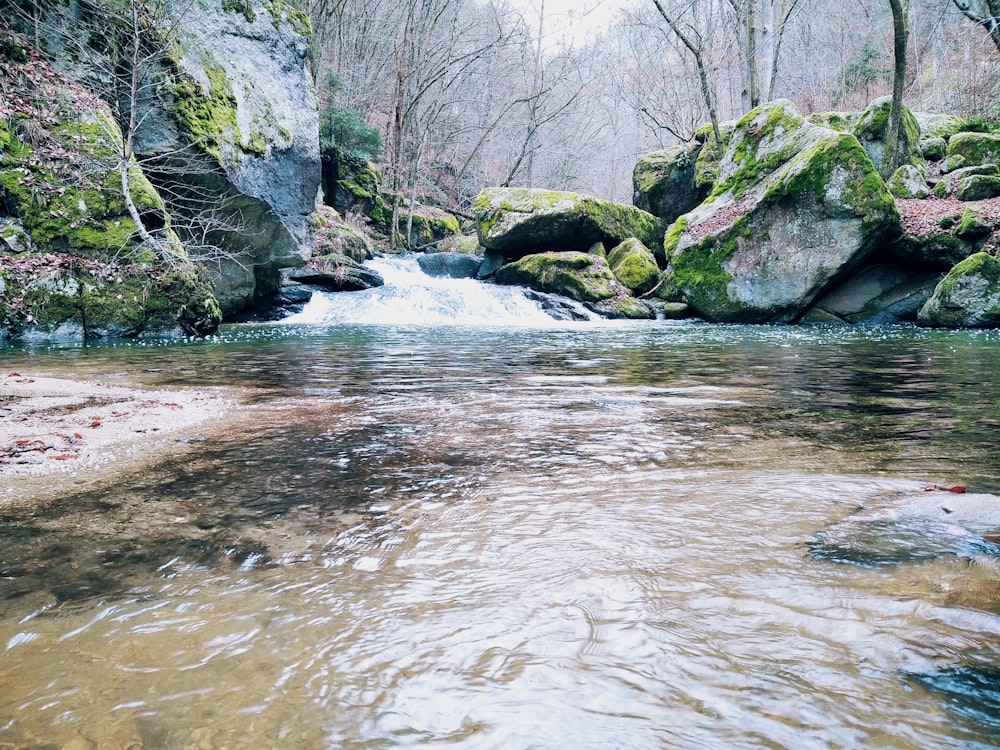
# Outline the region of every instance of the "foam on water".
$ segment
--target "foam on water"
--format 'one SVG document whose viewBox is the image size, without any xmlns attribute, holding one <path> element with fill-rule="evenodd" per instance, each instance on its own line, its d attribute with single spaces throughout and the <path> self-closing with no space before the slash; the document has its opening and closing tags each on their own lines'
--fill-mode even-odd
<svg viewBox="0 0 1000 750">
<path fill-rule="evenodd" d="M 287 318 L 283 322 L 297 324 L 437 325 L 490 325 L 544 327 L 558 324 L 527 296 L 523 288 L 493 285 L 474 280 L 430 277 L 421 270 L 415 256 L 370 259 L 365 265 L 380 274 L 386 282 L 384 286 L 364 291 L 344 293 L 316 292 L 300 313 Z"/>
</svg>

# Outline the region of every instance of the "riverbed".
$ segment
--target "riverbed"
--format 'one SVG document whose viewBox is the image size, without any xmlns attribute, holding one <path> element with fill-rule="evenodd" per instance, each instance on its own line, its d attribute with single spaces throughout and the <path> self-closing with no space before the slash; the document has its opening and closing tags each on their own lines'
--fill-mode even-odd
<svg viewBox="0 0 1000 750">
<path fill-rule="evenodd" d="M 0 352 L 1 367 L 51 376 L 117 380 L 155 388 L 239 387 L 247 413 L 237 429 L 200 438 L 149 468 L 3 518 L 0 544 L 0 747 L 605 748 L 770 747 L 997 747 L 1000 730 L 1000 581 L 995 548 L 974 534 L 912 556 L 920 536 L 889 538 L 886 554 L 826 555 L 823 536 L 860 509 L 936 486 L 1000 495 L 1000 334 L 915 329 L 710 326 L 696 322 L 450 325 L 303 323 L 229 326 L 215 340 L 24 348 Z"/>
</svg>

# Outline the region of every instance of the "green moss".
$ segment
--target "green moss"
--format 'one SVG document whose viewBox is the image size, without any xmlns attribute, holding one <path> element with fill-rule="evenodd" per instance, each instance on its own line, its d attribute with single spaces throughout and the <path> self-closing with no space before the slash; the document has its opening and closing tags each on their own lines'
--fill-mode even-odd
<svg viewBox="0 0 1000 750">
<path fill-rule="evenodd" d="M 645 293 L 654 287 L 658 280 L 660 270 L 651 251 L 635 238 L 630 238 L 616 247 L 608 254 L 607 261 L 617 279 L 626 287 L 634 293 L 640 295 Z"/>
<path fill-rule="evenodd" d="M 412 219 L 412 225 L 411 236 L 415 244 L 423 246 L 453 235 L 457 235 L 461 233 L 459 222 L 454 216 L 435 216 L 414 212 Z M 399 230 L 405 233 L 409 219 L 409 214 L 401 210 L 398 218 Z"/>
<path fill-rule="evenodd" d="M 989 235 L 992 230 L 991 226 L 983 221 L 977 212 L 970 207 L 966 207 L 963 212 L 956 225 L 954 230 L 954 234 L 959 237 L 979 237 Z"/>
<path fill-rule="evenodd" d="M 733 277 L 724 270 L 724 264 L 738 251 L 740 242 L 751 234 L 748 217 L 744 216 L 737 220 L 723 240 L 709 234 L 674 256 L 670 268 L 677 285 L 699 310 L 712 320 L 723 320 L 738 319 L 745 311 L 744 306 L 730 299 L 727 288 Z"/>
<path fill-rule="evenodd" d="M 206 53 L 202 61 L 210 83 L 210 90 L 206 93 L 195 79 L 184 73 L 178 73 L 172 90 L 177 102 L 173 109 L 173 113 L 200 149 L 222 164 L 224 157 L 224 147 L 239 144 L 241 140 L 236 113 L 237 102 L 224 68 Z"/>
<path fill-rule="evenodd" d="M 668 263 L 673 256 L 689 220 L 686 215 L 678 218 L 670 227 L 664 236 L 663 245 L 666 260 Z"/>
<path fill-rule="evenodd" d="M 615 278 L 605 261 L 598 256 L 580 252 L 550 252 L 525 256 L 514 263 L 505 265 L 498 270 L 495 278 L 498 283 L 525 285 L 542 292 L 560 294 L 582 302 L 598 302 L 625 295 L 625 290 Z"/>
<path fill-rule="evenodd" d="M 272 24 L 275 28 L 279 27 L 282 20 L 286 20 L 299 35 L 306 37 L 311 37 L 313 30 L 310 18 L 306 13 L 296 8 L 286 0 L 262 0 L 262 5 L 270 14 L 272 18 Z"/>
<path fill-rule="evenodd" d="M 857 115 L 851 115 L 846 113 L 831 111 L 832 112 L 815 113 L 811 114 L 806 117 L 807 121 L 813 124 L 835 130 L 841 132 L 851 132 L 857 118 Z"/>
<path fill-rule="evenodd" d="M 1000 135 L 984 133 L 961 132 L 954 135 L 949 141 L 946 165 L 958 164 L 961 158 L 961 166 L 974 166 L 1000 163 Z"/>
<path fill-rule="evenodd" d="M 227 12 L 235 13 L 243 16 L 248 23 L 254 23 L 256 20 L 256 14 L 253 9 L 251 0 L 222 0 L 222 9 Z"/>
</svg>

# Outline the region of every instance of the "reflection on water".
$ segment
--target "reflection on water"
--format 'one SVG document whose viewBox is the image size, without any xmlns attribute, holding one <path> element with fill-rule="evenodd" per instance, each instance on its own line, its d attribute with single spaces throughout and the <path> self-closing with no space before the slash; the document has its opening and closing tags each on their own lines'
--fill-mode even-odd
<svg viewBox="0 0 1000 750">
<path fill-rule="evenodd" d="M 863 567 L 809 553 L 811 543 L 871 498 L 918 491 L 925 482 L 962 483 L 980 492 L 1000 493 L 1000 400 L 990 386 L 1000 364 L 997 333 L 714 327 L 695 324 L 612 324 L 550 330 L 238 327 L 211 343 L 5 354 L 11 366 L 51 374 L 117 374 L 151 384 L 239 384 L 257 390 L 247 425 L 115 487 L 72 497 L 29 516 L 7 517 L 0 543 L 0 743 L 36 748 L 90 740 L 101 747 L 385 747 L 430 745 L 467 748 L 808 747 L 996 747 L 996 675 L 1000 665 L 1000 574 L 995 558 L 978 546 Z"/>
</svg>

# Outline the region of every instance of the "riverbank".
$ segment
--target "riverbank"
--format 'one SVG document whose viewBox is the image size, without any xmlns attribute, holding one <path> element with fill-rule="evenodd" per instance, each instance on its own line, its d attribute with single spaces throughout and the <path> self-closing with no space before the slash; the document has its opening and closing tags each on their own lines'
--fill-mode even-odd
<svg viewBox="0 0 1000 750">
<path fill-rule="evenodd" d="M 125 472 L 198 444 L 206 434 L 223 428 L 236 415 L 238 402 L 234 391 L 217 389 L 160 390 L 99 382 L 37 376 L 25 371 L 4 373 L 0 378 L 0 507 L 10 507 L 58 495 L 113 478 Z"/>
</svg>

